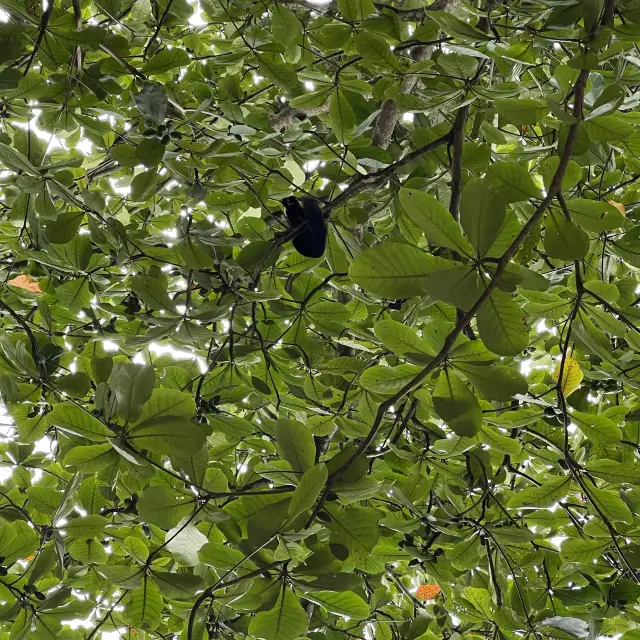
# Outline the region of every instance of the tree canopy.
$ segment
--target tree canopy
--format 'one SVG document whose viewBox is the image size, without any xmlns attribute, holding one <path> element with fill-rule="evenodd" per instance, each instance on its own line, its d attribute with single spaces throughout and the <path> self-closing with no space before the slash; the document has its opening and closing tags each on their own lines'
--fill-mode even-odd
<svg viewBox="0 0 640 640">
<path fill-rule="evenodd" d="M 0 445 L 0 640 L 62 639 L 451 640 L 640 639 L 640 108 L 640 1 L 634 0 L 120 0 L 1 0 L 0 17 L 0 391 L 6 412 Z M 314 225 L 301 212 L 284 214 L 283 199 L 316 198 Z M 321 257 L 302 256 L 300 237 L 326 241 Z"/>
</svg>

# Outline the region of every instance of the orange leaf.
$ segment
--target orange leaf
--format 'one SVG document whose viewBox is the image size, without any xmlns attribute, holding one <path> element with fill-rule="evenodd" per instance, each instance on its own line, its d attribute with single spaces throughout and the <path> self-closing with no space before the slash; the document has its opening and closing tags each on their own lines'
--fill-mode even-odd
<svg viewBox="0 0 640 640">
<path fill-rule="evenodd" d="M 611 200 L 607 202 L 620 211 L 621 214 L 625 217 L 626 217 L 626 211 L 625 206 L 623 203 L 617 202 L 613 200 Z"/>
<path fill-rule="evenodd" d="M 12 280 L 8 281 L 9 285 L 28 291 L 29 293 L 38 294 L 42 293 L 38 282 L 29 276 L 30 275 L 22 274 Z"/>
<path fill-rule="evenodd" d="M 418 600 L 424 601 L 431 600 L 435 598 L 441 591 L 440 587 L 436 584 L 424 584 L 419 586 L 415 593 Z"/>
</svg>

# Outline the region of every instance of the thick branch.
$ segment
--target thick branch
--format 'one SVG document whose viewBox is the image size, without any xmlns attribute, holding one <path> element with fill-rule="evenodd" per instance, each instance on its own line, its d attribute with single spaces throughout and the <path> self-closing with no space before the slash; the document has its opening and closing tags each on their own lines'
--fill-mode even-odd
<svg viewBox="0 0 640 640">
<path fill-rule="evenodd" d="M 397 161 L 378 171 L 365 175 L 360 175 L 339 195 L 323 207 L 323 212 L 326 218 L 332 210 L 342 205 L 350 199 L 363 192 L 378 189 L 394 176 L 399 169 L 415 161 L 427 153 L 452 140 L 452 130 L 444 135 L 429 143 L 409 153 L 405 156 Z"/>
</svg>

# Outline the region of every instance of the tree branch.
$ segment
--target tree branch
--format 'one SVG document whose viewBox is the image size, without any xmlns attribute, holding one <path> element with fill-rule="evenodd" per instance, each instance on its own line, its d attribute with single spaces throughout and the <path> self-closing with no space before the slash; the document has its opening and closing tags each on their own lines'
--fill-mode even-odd
<svg viewBox="0 0 640 640">
<path fill-rule="evenodd" d="M 323 212 L 326 218 L 331 211 L 362 192 L 378 189 L 394 176 L 399 169 L 415 161 L 427 153 L 452 140 L 452 131 L 449 132 L 429 143 L 409 153 L 405 156 L 397 161 L 378 171 L 368 174 L 359 176 L 339 195 L 323 207 Z"/>
</svg>

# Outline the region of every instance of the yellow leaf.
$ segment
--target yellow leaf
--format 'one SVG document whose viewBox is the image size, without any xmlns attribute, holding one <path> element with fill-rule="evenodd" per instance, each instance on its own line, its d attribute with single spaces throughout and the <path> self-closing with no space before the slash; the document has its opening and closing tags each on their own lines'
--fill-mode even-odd
<svg viewBox="0 0 640 640">
<path fill-rule="evenodd" d="M 577 390 L 584 376 L 583 372 L 577 360 L 571 357 L 567 357 L 565 360 L 562 375 L 563 378 L 561 386 L 561 390 L 564 396 L 567 397 L 576 390 Z M 554 382 L 558 382 L 559 378 L 562 361 L 559 361 L 556 366 L 552 376 Z"/>
<path fill-rule="evenodd" d="M 38 294 L 42 293 L 38 282 L 29 276 L 30 275 L 22 274 L 6 283 L 14 287 L 22 289 L 34 294 Z"/>
<path fill-rule="evenodd" d="M 611 200 L 607 202 L 620 211 L 621 214 L 625 217 L 626 217 L 626 211 L 625 206 L 623 203 L 617 202 L 613 200 Z"/>
</svg>

